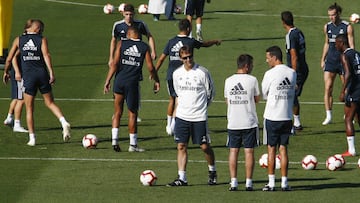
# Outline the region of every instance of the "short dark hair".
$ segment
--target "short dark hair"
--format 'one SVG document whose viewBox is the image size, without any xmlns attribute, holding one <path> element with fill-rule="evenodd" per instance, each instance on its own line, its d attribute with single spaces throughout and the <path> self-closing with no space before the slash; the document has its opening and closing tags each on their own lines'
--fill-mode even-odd
<svg viewBox="0 0 360 203">
<path fill-rule="evenodd" d="M 267 51 L 270 55 L 271 56 L 275 56 L 278 60 L 282 61 L 282 52 L 280 47 L 276 46 L 273 46 L 269 47 L 267 50 L 266 48 L 266 53 Z"/>
<path fill-rule="evenodd" d="M 193 54 L 193 50 L 187 45 L 185 45 L 181 47 L 179 51 L 179 55 L 181 56 L 185 53 Z"/>
<path fill-rule="evenodd" d="M 341 14 L 342 13 L 342 9 L 335 1 L 335 3 L 329 6 L 328 10 L 336 10 L 337 15 L 338 14 Z"/>
<path fill-rule="evenodd" d="M 124 9 L 124 11 L 133 12 L 135 12 L 135 9 L 133 5 L 131 4 L 125 4 Z"/>
<path fill-rule="evenodd" d="M 293 26 L 294 24 L 293 14 L 289 11 L 285 11 L 281 13 L 281 18 L 284 23 L 289 26 Z"/>
<path fill-rule="evenodd" d="M 189 20 L 187 19 L 182 19 L 181 21 L 180 19 L 178 26 L 180 31 L 185 31 L 191 27 L 191 24 Z"/>
<path fill-rule="evenodd" d="M 343 34 L 340 34 L 336 36 L 336 40 L 343 42 L 346 46 L 349 46 L 348 38 L 347 35 Z"/>
<path fill-rule="evenodd" d="M 242 68 L 246 66 L 244 65 L 248 65 L 250 66 L 253 62 L 253 57 L 251 55 L 247 54 L 241 54 L 237 59 L 237 64 L 238 68 Z"/>
</svg>

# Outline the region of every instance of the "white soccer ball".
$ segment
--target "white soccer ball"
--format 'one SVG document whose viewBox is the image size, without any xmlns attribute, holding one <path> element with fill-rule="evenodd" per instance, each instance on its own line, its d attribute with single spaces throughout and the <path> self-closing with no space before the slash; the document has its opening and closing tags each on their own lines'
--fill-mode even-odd
<svg viewBox="0 0 360 203">
<path fill-rule="evenodd" d="M 143 171 L 140 175 L 140 182 L 145 186 L 152 186 L 156 184 L 157 178 L 157 177 L 154 171 L 152 170 L 147 170 Z"/>
<path fill-rule="evenodd" d="M 138 13 L 141 14 L 146 14 L 148 10 L 148 5 L 146 4 L 142 4 L 140 5 L 139 5 L 138 9 Z"/>
<path fill-rule="evenodd" d="M 334 156 L 340 160 L 342 164 L 342 167 L 344 167 L 346 163 L 346 161 L 343 155 L 339 154 L 335 154 Z"/>
<path fill-rule="evenodd" d="M 173 12 L 177 14 L 181 14 L 182 12 L 182 8 L 180 4 L 176 4 L 174 7 L 174 11 Z"/>
<path fill-rule="evenodd" d="M 275 162 L 275 169 L 280 169 L 281 167 L 281 156 L 280 155 L 276 155 Z"/>
<path fill-rule="evenodd" d="M 114 6 L 113 5 L 108 3 L 109 4 L 106 4 L 103 8 L 103 12 L 106 14 L 111 14 L 114 10 Z"/>
<path fill-rule="evenodd" d="M 259 163 L 260 167 L 265 168 L 269 167 L 268 166 L 268 155 L 269 154 L 266 153 L 262 154 L 262 155 L 259 160 Z"/>
<path fill-rule="evenodd" d="M 302 160 L 302 167 L 306 170 L 312 170 L 316 169 L 316 167 L 318 163 L 317 158 L 313 155 L 306 155 Z"/>
<path fill-rule="evenodd" d="M 97 137 L 93 134 L 88 134 L 84 136 L 82 140 L 83 147 L 89 149 L 91 149 L 96 148 L 98 141 Z"/>
<path fill-rule="evenodd" d="M 125 3 L 121 3 L 118 8 L 119 13 L 120 12 L 123 12 L 124 10 L 124 8 L 126 4 Z"/>
<path fill-rule="evenodd" d="M 342 167 L 342 163 L 340 159 L 334 156 L 330 156 L 326 161 L 326 168 L 330 171 L 335 171 L 341 168 Z"/>
<path fill-rule="evenodd" d="M 360 21 L 360 17 L 359 14 L 355 13 L 351 14 L 351 15 L 349 19 L 351 23 L 358 23 Z"/>
</svg>

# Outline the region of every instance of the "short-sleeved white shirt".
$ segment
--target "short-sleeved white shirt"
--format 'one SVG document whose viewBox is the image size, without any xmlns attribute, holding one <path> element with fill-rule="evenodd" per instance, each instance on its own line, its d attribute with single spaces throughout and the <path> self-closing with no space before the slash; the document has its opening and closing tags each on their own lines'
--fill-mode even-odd
<svg viewBox="0 0 360 203">
<path fill-rule="evenodd" d="M 296 72 L 292 69 L 284 64 L 280 64 L 273 67 L 269 70 L 265 72 L 262 82 L 262 91 L 263 97 L 266 101 L 266 105 L 264 113 L 264 118 L 273 121 L 279 121 L 292 120 L 292 113 L 293 103 L 295 95 L 296 79 Z"/>
<path fill-rule="evenodd" d="M 224 96 L 227 101 L 227 119 L 228 121 L 227 128 L 232 130 L 236 130 L 253 128 L 258 126 L 258 120 L 256 110 L 256 106 L 254 97 L 260 95 L 258 80 L 254 76 L 247 74 L 234 74 L 225 80 L 224 92 Z"/>
<path fill-rule="evenodd" d="M 173 75 L 173 79 L 174 89 L 177 95 L 176 117 L 188 121 L 203 121 L 207 120 L 207 110 L 208 106 L 213 99 L 215 93 L 213 81 L 210 74 L 206 68 L 198 65 L 199 64 L 195 64 L 191 70 L 185 70 L 184 64 L 174 71 Z"/>
</svg>

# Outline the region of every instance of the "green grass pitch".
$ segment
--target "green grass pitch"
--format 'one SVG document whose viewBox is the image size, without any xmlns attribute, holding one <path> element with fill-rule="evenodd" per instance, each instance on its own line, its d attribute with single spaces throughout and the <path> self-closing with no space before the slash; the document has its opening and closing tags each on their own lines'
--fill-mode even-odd
<svg viewBox="0 0 360 203">
<path fill-rule="evenodd" d="M 336 80 L 334 92 L 334 123 L 327 126 L 320 125 L 325 116 L 323 104 L 323 79 L 320 61 L 324 41 L 323 26 L 328 21 L 326 8 L 335 1 L 325 0 L 318 1 L 308 0 L 299 1 L 235 0 L 212 0 L 211 4 L 206 4 L 203 26 L 203 35 L 205 39 L 222 39 L 223 43 L 219 47 L 204 48 L 195 51 L 195 60 L 209 69 L 214 79 L 217 93 L 215 101 L 209 108 L 209 126 L 217 162 L 218 180 L 219 184 L 213 187 L 207 186 L 207 165 L 198 146 L 190 144 L 189 153 L 189 161 L 187 173 L 190 186 L 179 188 L 169 188 L 164 186 L 177 176 L 176 147 L 172 138 L 165 134 L 167 98 L 165 78 L 167 60 L 159 72 L 162 83 L 161 91 L 156 95 L 152 93 L 152 83 L 145 79 L 142 83 L 142 101 L 139 115 L 143 119 L 138 128 L 139 145 L 148 151 L 142 153 L 114 152 L 111 147 L 111 119 L 113 107 L 111 94 L 103 95 L 103 86 L 106 72 L 112 24 L 123 17 L 117 13 L 105 15 L 102 10 L 103 5 L 110 3 L 117 7 L 123 1 L 105 0 L 14 0 L 13 23 L 11 41 L 22 32 L 25 21 L 29 18 L 41 18 L 45 24 L 45 35 L 48 39 L 57 81 L 53 89 L 57 104 L 61 107 L 67 119 L 72 124 L 72 138 L 70 143 L 62 143 L 60 124 L 44 105 L 39 94 L 35 104 L 35 125 L 38 144 L 34 148 L 26 145 L 28 135 L 23 133 L 14 133 L 6 126 L 0 125 L 0 202 L 232 202 L 236 201 L 251 202 L 357 202 L 360 185 L 359 169 L 357 163 L 359 156 L 346 158 L 346 165 L 343 170 L 332 172 L 325 169 L 325 161 L 328 156 L 345 151 L 347 147 L 345 136 L 343 118 L 343 104 L 336 101 L 340 90 L 340 80 Z M 310 68 L 310 74 L 304 88 L 302 97 L 301 116 L 304 130 L 291 138 L 289 148 L 289 183 L 294 190 L 287 193 L 283 192 L 265 193 L 260 190 L 267 181 L 267 172 L 256 164 L 253 180 L 256 192 L 244 192 L 244 155 L 240 154 L 238 175 L 240 192 L 229 192 L 228 150 L 225 146 L 226 138 L 226 109 L 223 96 L 224 79 L 236 71 L 236 56 L 242 53 L 248 53 L 254 56 L 254 75 L 261 81 L 263 74 L 268 68 L 265 62 L 265 48 L 276 44 L 284 50 L 285 44 L 284 38 L 285 34 L 280 18 L 280 13 L 285 10 L 291 10 L 295 16 L 295 25 L 304 32 L 307 44 L 307 58 Z M 168 39 L 176 35 L 178 31 L 176 21 L 166 21 L 162 14 L 160 22 L 154 22 L 149 14 L 136 16 L 146 22 L 155 38 L 157 54 L 160 55 Z M 139 177 L 142 170 L 153 169 L 159 177 L 155 187 L 145 187 L 140 184 Z M 343 9 L 343 19 L 347 20 L 352 13 L 360 13 L 360 1 L 338 0 Z M 5 119 L 9 104 L 10 86 L 3 85 L 0 89 L 1 119 Z M 98 149 L 86 151 L 81 144 L 81 138 L 88 133 L 94 133 L 99 139 Z M 308 154 L 313 154 L 318 158 L 319 164 L 316 170 L 306 171 L 300 166 L 301 159 Z M 128 145 L 127 121 L 125 112 L 120 131 L 120 145 L 125 152 Z M 360 24 L 354 24 L 356 45 L 360 45 Z M 266 146 L 261 146 L 255 149 L 256 160 L 266 151 Z M 262 120 L 264 101 L 257 106 L 259 120 Z M 142 3 L 148 3 L 144 0 L 132 0 L 136 7 Z M 277 169 L 276 174 L 278 188 L 280 175 Z M 359 141 L 356 139 L 356 148 L 360 149 Z M 144 67 L 144 78 L 149 77 Z M 21 122 L 25 126 L 25 113 Z M 182 13 L 175 18 L 184 18 Z M 178 1 L 182 6 L 184 1 Z"/>
</svg>

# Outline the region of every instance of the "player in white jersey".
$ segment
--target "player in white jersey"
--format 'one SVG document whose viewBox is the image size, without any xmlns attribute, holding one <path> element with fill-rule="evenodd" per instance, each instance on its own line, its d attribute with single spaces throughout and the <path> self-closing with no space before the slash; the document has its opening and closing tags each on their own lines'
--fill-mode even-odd
<svg viewBox="0 0 360 203">
<path fill-rule="evenodd" d="M 277 46 L 271 46 L 266 51 L 266 61 L 270 68 L 264 75 L 262 82 L 262 89 L 263 97 L 266 101 L 266 105 L 264 113 L 264 133 L 266 131 L 268 151 L 268 175 L 269 181 L 262 190 L 265 191 L 275 191 L 275 159 L 277 148 L 281 157 L 281 187 L 283 191 L 287 191 L 291 190 L 288 184 L 287 178 L 288 170 L 288 161 L 287 146 L 289 142 L 289 136 L 291 135 L 292 123 L 292 111 L 295 94 L 296 80 L 296 72 L 291 68 L 282 63 L 282 50 Z"/>
<path fill-rule="evenodd" d="M 175 141 L 177 144 L 178 153 L 177 157 L 178 169 L 178 178 L 166 186 L 187 186 L 186 169 L 188 157 L 187 150 L 189 141 L 191 136 L 193 144 L 199 144 L 204 153 L 208 164 L 209 174 L 208 185 L 215 185 L 217 176 L 216 173 L 214 153 L 210 145 L 210 140 L 207 125 L 207 109 L 214 96 L 214 92 L 213 81 L 207 69 L 197 64 L 193 60 L 193 51 L 189 46 L 185 45 L 179 51 L 180 57 L 183 61 L 183 65 L 174 71 L 173 78 L 174 89 L 176 93 L 177 97 L 176 101 L 177 107 L 175 122 Z"/>
<path fill-rule="evenodd" d="M 227 123 L 228 135 L 227 145 L 229 148 L 229 164 L 230 178 L 231 178 L 229 191 L 236 191 L 238 186 L 237 173 L 237 164 L 239 151 L 242 143 L 244 147 L 246 179 L 245 187 L 246 191 L 253 191 L 252 177 L 254 168 L 254 147 L 256 146 L 258 127 L 258 121 L 255 104 L 259 101 L 260 93 L 257 78 L 248 74 L 250 74 L 253 68 L 253 57 L 247 54 L 243 54 L 238 57 L 237 61 L 238 67 L 236 73 L 229 77 L 225 80 L 224 95 L 227 106 L 227 115 L 228 125 Z"/>
</svg>

